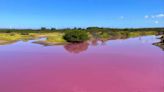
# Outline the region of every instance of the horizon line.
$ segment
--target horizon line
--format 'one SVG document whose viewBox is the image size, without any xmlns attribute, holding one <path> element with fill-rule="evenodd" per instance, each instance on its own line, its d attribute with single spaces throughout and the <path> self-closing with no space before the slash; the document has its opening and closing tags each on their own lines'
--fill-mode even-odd
<svg viewBox="0 0 164 92">
<path fill-rule="evenodd" d="M 44 27 L 30 28 L 20 28 L 14 27 L 16 28 L 12 27 L 14 28 L 6 27 L 2 28 L 4 27 L 0 27 L 0 30 L 6 29 L 11 30 L 17 29 L 18 30 L 27 30 L 25 29 L 34 30 L 38 30 L 42 28 L 46 28 L 47 30 L 51 30 L 53 28 L 58 29 L 56 30 L 65 29 L 75 29 L 75 28 L 79 29 L 77 28 L 86 29 L 90 27 L 91 27 L 95 28 L 93 27 L 98 28 L 104 28 L 105 30 L 105 28 L 109 29 L 107 28 L 112 29 L 145 29 L 143 28 L 147 29 L 160 28 L 164 28 L 164 27 L 105 27 L 93 26 L 90 26 L 86 27 L 63 27 L 59 28 L 55 27 Z"/>
</svg>

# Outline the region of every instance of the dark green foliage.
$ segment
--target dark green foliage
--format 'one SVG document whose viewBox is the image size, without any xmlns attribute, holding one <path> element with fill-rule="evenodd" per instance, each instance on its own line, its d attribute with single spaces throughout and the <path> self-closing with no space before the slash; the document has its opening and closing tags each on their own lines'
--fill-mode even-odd
<svg viewBox="0 0 164 92">
<path fill-rule="evenodd" d="M 115 28 L 105 28 L 93 27 L 89 27 L 85 29 L 81 28 L 76 28 L 72 29 L 70 28 L 60 29 L 52 28 L 51 30 L 44 27 L 40 28 L 42 29 L 0 29 L 0 33 L 10 33 L 14 32 L 19 33 L 25 32 L 32 33 L 51 33 L 53 29 L 53 33 L 54 31 L 57 32 L 63 32 L 72 31 L 76 29 L 77 30 L 81 30 L 86 31 L 90 33 L 101 32 L 109 32 L 111 34 L 120 33 L 118 32 L 125 33 L 133 32 L 137 32 L 139 31 L 144 33 L 153 31 L 156 32 L 161 35 L 164 34 L 164 28 L 127 28 L 123 29 Z"/>
<path fill-rule="evenodd" d="M 66 41 L 71 42 L 76 42 L 74 43 L 79 42 L 83 42 L 88 40 L 89 38 L 88 33 L 85 31 L 73 30 L 75 31 L 69 31 L 65 33 L 64 38 Z"/>
<path fill-rule="evenodd" d="M 164 36 L 163 36 L 160 38 L 162 43 L 164 43 Z"/>
<path fill-rule="evenodd" d="M 41 30 L 46 30 L 46 27 L 41 27 Z"/>
<path fill-rule="evenodd" d="M 94 27 L 88 27 L 87 30 L 97 30 L 102 29 L 104 28 Z"/>
<path fill-rule="evenodd" d="M 6 33 L 11 33 L 11 31 L 9 30 L 7 30 Z"/>
<path fill-rule="evenodd" d="M 57 29 L 55 28 L 51 28 L 51 31 L 55 31 Z"/>
</svg>

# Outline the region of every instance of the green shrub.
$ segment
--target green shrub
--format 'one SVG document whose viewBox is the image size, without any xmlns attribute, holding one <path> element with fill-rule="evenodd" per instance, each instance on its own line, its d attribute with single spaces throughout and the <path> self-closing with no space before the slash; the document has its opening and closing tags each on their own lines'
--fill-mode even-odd
<svg viewBox="0 0 164 92">
<path fill-rule="evenodd" d="M 64 38 L 66 41 L 71 42 L 76 42 L 74 43 L 79 42 L 83 42 L 88 40 L 89 38 L 88 33 L 86 31 L 82 31 L 76 30 L 74 31 L 69 31 L 65 33 Z"/>
<path fill-rule="evenodd" d="M 17 34 L 15 33 L 10 33 L 10 36 L 15 36 Z"/>
<path fill-rule="evenodd" d="M 109 33 L 104 32 L 100 34 L 100 38 L 105 39 L 109 39 L 110 35 L 109 37 Z"/>
<path fill-rule="evenodd" d="M 11 31 L 9 30 L 7 30 L 6 33 L 11 33 Z"/>
</svg>

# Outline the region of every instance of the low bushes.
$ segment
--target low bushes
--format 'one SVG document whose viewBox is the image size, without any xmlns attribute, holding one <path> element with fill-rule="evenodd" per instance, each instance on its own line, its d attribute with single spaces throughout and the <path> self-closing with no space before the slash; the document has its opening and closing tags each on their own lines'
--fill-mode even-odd
<svg viewBox="0 0 164 92">
<path fill-rule="evenodd" d="M 75 43 L 87 41 L 89 38 L 88 33 L 86 31 L 74 30 L 75 31 L 70 31 L 66 32 L 63 38 L 68 42 L 72 42 Z"/>
<path fill-rule="evenodd" d="M 109 33 L 104 32 L 100 34 L 100 38 L 103 39 L 109 39 L 110 35 L 109 37 Z"/>
</svg>

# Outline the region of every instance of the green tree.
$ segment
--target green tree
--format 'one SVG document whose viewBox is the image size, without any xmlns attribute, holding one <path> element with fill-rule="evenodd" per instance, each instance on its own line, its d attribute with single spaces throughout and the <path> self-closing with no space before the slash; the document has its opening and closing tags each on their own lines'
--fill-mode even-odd
<svg viewBox="0 0 164 92">
<path fill-rule="evenodd" d="M 75 31 L 69 31 L 65 33 L 64 38 L 66 41 L 71 42 L 83 42 L 88 40 L 89 38 L 88 33 L 85 31 L 73 30 Z"/>
</svg>

